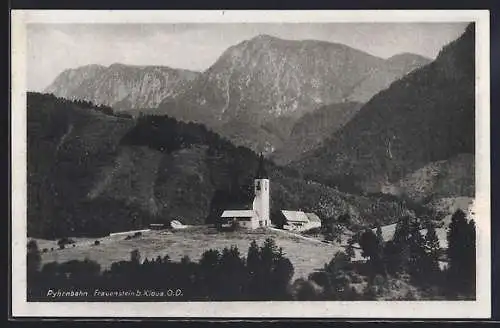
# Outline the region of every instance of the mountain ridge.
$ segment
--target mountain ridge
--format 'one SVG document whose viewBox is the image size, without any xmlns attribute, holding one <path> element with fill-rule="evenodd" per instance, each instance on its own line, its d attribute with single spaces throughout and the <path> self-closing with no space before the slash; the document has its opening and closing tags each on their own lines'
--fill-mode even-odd
<svg viewBox="0 0 500 328">
<path fill-rule="evenodd" d="M 150 78 L 135 78 L 119 72 L 132 70 L 132 66 L 116 63 L 107 67 L 91 67 L 88 72 L 76 69 L 62 74 L 46 91 L 65 98 L 87 100 L 98 104 L 103 103 L 121 110 L 135 111 L 139 108 L 157 108 L 155 112 L 168 115 L 187 122 L 203 123 L 236 143 L 267 154 L 281 147 L 287 136 L 281 133 L 289 128 L 268 123 L 285 116 L 295 119 L 322 106 L 347 101 L 364 101 L 415 67 L 389 67 L 387 60 L 342 44 L 308 39 L 304 40 L 287 40 L 268 35 L 260 35 L 231 46 L 223 52 L 211 66 L 202 72 L 189 73 L 187 78 L 182 77 L 184 70 L 176 70 L 181 76 L 173 78 L 171 85 L 166 86 L 161 75 Z M 243 134 L 229 126 L 233 124 L 248 124 L 248 134 Z M 145 69 L 136 65 L 133 69 Z M 268 130 L 271 125 L 277 130 Z M 169 71 L 167 75 L 176 75 Z M 423 61 L 418 66 L 428 63 Z"/>
</svg>

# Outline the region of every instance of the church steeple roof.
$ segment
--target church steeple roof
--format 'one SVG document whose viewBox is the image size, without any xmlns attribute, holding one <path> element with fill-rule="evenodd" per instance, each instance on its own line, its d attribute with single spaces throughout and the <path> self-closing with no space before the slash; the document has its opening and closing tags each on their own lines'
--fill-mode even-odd
<svg viewBox="0 0 500 328">
<path fill-rule="evenodd" d="M 264 157 L 261 152 L 259 159 L 259 162 L 258 167 L 255 178 L 258 179 L 268 179 L 268 175 L 266 169 L 265 171 L 264 162 Z"/>
</svg>

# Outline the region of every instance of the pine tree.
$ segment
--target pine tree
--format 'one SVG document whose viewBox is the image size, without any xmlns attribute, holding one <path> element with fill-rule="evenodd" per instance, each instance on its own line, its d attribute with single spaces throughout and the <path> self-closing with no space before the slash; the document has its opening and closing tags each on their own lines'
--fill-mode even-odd
<svg viewBox="0 0 500 328">
<path fill-rule="evenodd" d="M 350 238 L 347 243 L 347 246 L 345 250 L 346 254 L 349 259 L 352 259 L 355 255 L 354 246 L 353 248 L 354 240 L 351 238 Z"/>
<path fill-rule="evenodd" d="M 360 237 L 359 243 L 362 250 L 362 256 L 370 258 L 369 262 L 371 262 L 372 274 L 385 274 L 385 270 L 382 259 L 381 254 L 381 247 L 378 240 L 376 235 L 371 229 L 367 229 Z"/>
<path fill-rule="evenodd" d="M 359 241 L 360 246 L 362 250 L 362 253 L 363 257 L 368 257 L 371 259 L 377 256 L 378 254 L 378 241 L 376 236 L 371 229 L 366 229 L 361 235 Z"/>
<path fill-rule="evenodd" d="M 385 253 L 384 255 L 385 261 L 389 267 L 389 270 L 392 274 L 406 272 L 408 269 L 408 262 L 410 255 L 409 241 L 410 235 L 410 218 L 407 216 L 405 216 L 397 223 L 393 237 L 391 241 L 387 243 L 384 249 Z"/>
<path fill-rule="evenodd" d="M 393 241 L 397 244 L 403 244 L 407 243 L 409 238 L 410 232 L 410 228 L 409 217 L 405 216 L 398 222 L 396 226 L 395 231 L 393 238 Z"/>
<path fill-rule="evenodd" d="M 420 231 L 419 226 L 419 222 L 412 222 L 409 240 L 409 251 L 410 251 L 408 263 L 409 267 L 409 272 L 414 280 L 418 282 L 422 282 L 425 277 L 424 272 L 425 263 L 426 259 L 425 246 L 425 241 Z"/>
<path fill-rule="evenodd" d="M 475 224 L 474 220 L 470 220 L 467 226 L 466 235 L 466 251 L 464 255 L 464 267 L 465 293 L 469 296 L 474 296 L 475 294 L 476 263 L 476 231 Z"/>
<path fill-rule="evenodd" d="M 378 225 L 376 230 L 376 234 L 378 242 L 379 245 L 382 246 L 384 240 L 383 239 L 382 230 L 380 225 Z"/>
<path fill-rule="evenodd" d="M 259 248 L 255 240 L 253 240 L 250 245 L 247 255 L 247 267 L 250 275 L 255 275 L 258 271 L 259 264 L 260 260 L 260 255 Z"/>
<path fill-rule="evenodd" d="M 41 263 L 41 256 L 39 251 L 38 246 L 35 240 L 30 240 L 27 245 L 27 296 L 29 301 L 35 294 L 39 294 L 39 281 L 38 277 L 41 275 L 39 271 Z"/>
<path fill-rule="evenodd" d="M 475 227 L 473 222 L 469 225 L 465 213 L 461 210 L 457 210 L 452 216 L 447 236 L 448 242 L 448 248 L 447 253 L 449 262 L 448 271 L 448 281 L 451 292 L 462 294 L 470 290 L 471 282 L 475 282 L 475 273 L 473 278 L 472 270 L 475 270 Z"/>
<path fill-rule="evenodd" d="M 440 270 L 439 267 L 440 245 L 436 232 L 434 225 L 430 221 L 427 224 L 427 232 L 425 238 L 425 250 L 427 259 L 426 270 L 430 276 L 431 283 L 435 276 Z"/>
<path fill-rule="evenodd" d="M 131 251 L 130 256 L 130 261 L 135 264 L 140 264 L 141 256 L 139 250 L 135 249 L 136 250 Z"/>
<path fill-rule="evenodd" d="M 252 300 L 259 295 L 261 286 L 260 285 L 260 278 L 261 274 L 260 265 L 260 251 L 258 246 L 255 240 L 253 240 L 250 245 L 247 254 L 246 267 L 248 278 L 246 294 L 248 294 Z"/>
<path fill-rule="evenodd" d="M 28 272 L 35 272 L 39 270 L 40 268 L 41 261 L 41 257 L 39 249 L 36 241 L 34 240 L 30 240 L 27 245 L 27 268 Z"/>
<path fill-rule="evenodd" d="M 380 225 L 378 225 L 376 230 L 377 244 L 377 253 L 378 253 L 380 258 L 382 258 L 384 257 L 383 253 L 384 245 L 384 241 L 382 233 L 382 230 Z"/>
</svg>

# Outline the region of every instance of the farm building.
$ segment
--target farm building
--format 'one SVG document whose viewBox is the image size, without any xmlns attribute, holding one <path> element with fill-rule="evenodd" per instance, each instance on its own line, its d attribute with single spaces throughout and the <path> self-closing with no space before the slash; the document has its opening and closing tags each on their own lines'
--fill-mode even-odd
<svg viewBox="0 0 500 328">
<path fill-rule="evenodd" d="M 165 229 L 165 225 L 163 224 L 150 224 L 149 227 L 150 230 L 161 230 Z"/>
<path fill-rule="evenodd" d="M 306 213 L 306 217 L 307 216 L 309 220 L 312 225 L 316 225 L 318 228 L 321 227 L 321 220 L 318 215 L 317 215 L 314 213 Z"/>
<path fill-rule="evenodd" d="M 178 220 L 172 220 L 170 224 L 172 229 L 184 229 L 188 227 L 188 226 L 183 224 Z"/>
<path fill-rule="evenodd" d="M 258 226 L 258 218 L 257 213 L 253 210 L 225 210 L 221 216 L 221 222 L 223 228 L 227 228 L 231 226 L 234 222 L 238 222 L 239 226 L 244 228 L 251 229 L 256 229 Z"/>
<path fill-rule="evenodd" d="M 316 228 L 321 228 L 321 221 L 317 215 L 313 213 L 306 213 L 302 211 L 296 211 L 282 210 L 281 213 L 284 217 L 285 225 L 282 227 L 286 230 L 296 231 L 298 232 L 310 230 Z"/>
</svg>

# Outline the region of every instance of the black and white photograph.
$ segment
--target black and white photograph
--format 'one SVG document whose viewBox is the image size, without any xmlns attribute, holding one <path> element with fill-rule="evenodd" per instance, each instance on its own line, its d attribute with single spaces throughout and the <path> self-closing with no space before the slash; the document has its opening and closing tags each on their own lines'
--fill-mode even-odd
<svg viewBox="0 0 500 328">
<path fill-rule="evenodd" d="M 65 316 L 127 316 L 392 317 L 488 317 L 490 313 L 489 20 L 488 11 L 262 11 L 100 11 L 19 11 L 12 15 L 12 261 L 13 307 L 21 314 Z"/>
</svg>

